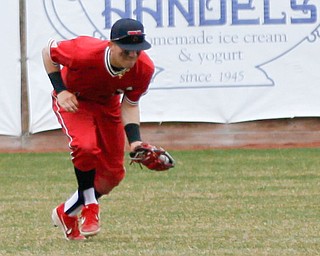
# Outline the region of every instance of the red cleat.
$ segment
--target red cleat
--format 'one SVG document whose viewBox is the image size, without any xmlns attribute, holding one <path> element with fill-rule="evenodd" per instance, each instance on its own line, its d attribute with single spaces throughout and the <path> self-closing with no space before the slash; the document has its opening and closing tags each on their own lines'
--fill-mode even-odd
<svg viewBox="0 0 320 256">
<path fill-rule="evenodd" d="M 85 236 L 81 235 L 81 234 L 78 227 L 78 218 L 69 216 L 68 215 L 64 213 L 64 203 L 62 203 L 53 210 L 52 214 L 52 218 L 54 225 L 61 228 L 67 240 L 86 240 Z"/>
<path fill-rule="evenodd" d="M 93 236 L 100 232 L 99 215 L 99 205 L 97 204 L 88 204 L 83 207 L 80 219 L 80 232 L 83 236 L 87 237 L 88 236 Z"/>
</svg>

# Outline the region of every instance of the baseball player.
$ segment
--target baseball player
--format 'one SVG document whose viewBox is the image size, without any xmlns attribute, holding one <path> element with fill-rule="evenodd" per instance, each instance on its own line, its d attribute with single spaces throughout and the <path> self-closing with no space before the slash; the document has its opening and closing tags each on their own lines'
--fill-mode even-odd
<svg viewBox="0 0 320 256">
<path fill-rule="evenodd" d="M 117 21 L 111 28 L 110 40 L 103 40 L 86 36 L 82 36 L 69 40 L 60 41 L 50 40 L 48 46 L 43 49 L 42 54 L 45 69 L 54 88 L 52 95 L 53 102 L 52 107 L 68 139 L 78 187 L 72 196 L 53 210 L 52 217 L 54 224 L 62 229 L 66 239 L 71 240 L 83 240 L 87 237 L 95 235 L 100 231 L 98 199 L 103 195 L 109 194 L 112 189 L 118 185 L 125 176 L 124 161 L 125 134 L 127 138 L 132 152 L 136 152 L 137 148 L 143 148 L 140 132 L 139 99 L 147 90 L 154 71 L 154 64 L 144 51 L 152 46 L 145 40 L 144 27 L 140 22 L 133 19 L 124 18 Z M 152 166 L 158 165 L 159 159 L 153 161 Z M 134 161 L 138 162 L 140 158 L 135 157 Z M 133 155 L 142 157 L 140 153 Z M 124 95 L 120 99 L 120 94 Z"/>
</svg>

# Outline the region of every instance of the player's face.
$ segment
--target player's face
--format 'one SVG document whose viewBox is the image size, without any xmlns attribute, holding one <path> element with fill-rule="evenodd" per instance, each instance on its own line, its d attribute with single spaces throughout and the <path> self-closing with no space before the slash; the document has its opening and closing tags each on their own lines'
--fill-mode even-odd
<svg viewBox="0 0 320 256">
<path fill-rule="evenodd" d="M 110 55 L 111 60 L 110 60 L 112 65 L 119 68 L 132 68 L 135 64 L 140 54 L 140 51 L 132 51 L 124 50 L 114 43 L 110 45 L 111 57 Z"/>
</svg>

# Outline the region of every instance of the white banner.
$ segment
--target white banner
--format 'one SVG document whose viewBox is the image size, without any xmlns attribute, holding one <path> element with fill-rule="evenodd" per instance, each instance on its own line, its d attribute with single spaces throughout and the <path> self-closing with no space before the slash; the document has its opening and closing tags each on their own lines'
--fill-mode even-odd
<svg viewBox="0 0 320 256">
<path fill-rule="evenodd" d="M 7 1 L 1 5 L 0 12 L 0 34 L 2 35 L 0 51 L 1 60 L 0 65 L 0 114 L 1 118 L 0 125 L 0 134 L 17 136 L 21 135 L 21 90 L 20 61 L 20 50 L 19 27 L 19 0 L 13 0 L 11 1 Z"/>
<path fill-rule="evenodd" d="M 129 17 L 138 19 L 144 24 L 147 38 L 154 46 L 148 52 L 157 67 L 148 94 L 141 99 L 141 117 L 143 122 L 156 122 L 175 121 L 228 123 L 262 119 L 320 116 L 320 73 L 316 70 L 320 68 L 319 58 L 320 52 L 320 2 L 316 0 L 159 0 L 144 1 L 140 0 L 131 1 L 105 0 L 45 0 L 41 1 L 29 0 L 28 5 L 28 32 L 29 86 L 31 106 L 31 125 L 30 129 L 32 133 L 59 127 L 51 109 L 51 86 L 42 66 L 41 51 L 49 38 L 67 39 L 82 35 L 89 35 L 108 40 L 111 26 L 119 17 Z"/>
</svg>

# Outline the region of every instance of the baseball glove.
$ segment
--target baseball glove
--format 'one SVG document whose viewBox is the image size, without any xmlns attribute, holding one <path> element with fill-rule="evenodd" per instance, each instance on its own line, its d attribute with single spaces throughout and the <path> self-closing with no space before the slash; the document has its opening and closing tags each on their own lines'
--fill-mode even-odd
<svg viewBox="0 0 320 256">
<path fill-rule="evenodd" d="M 146 166 L 148 169 L 158 171 L 165 171 L 173 167 L 174 167 L 175 163 L 174 159 L 170 156 L 168 152 L 166 152 L 163 148 L 154 146 L 147 143 L 142 143 L 142 144 L 136 147 L 133 152 L 130 152 L 131 163 L 129 164 L 136 163 Z"/>
</svg>

